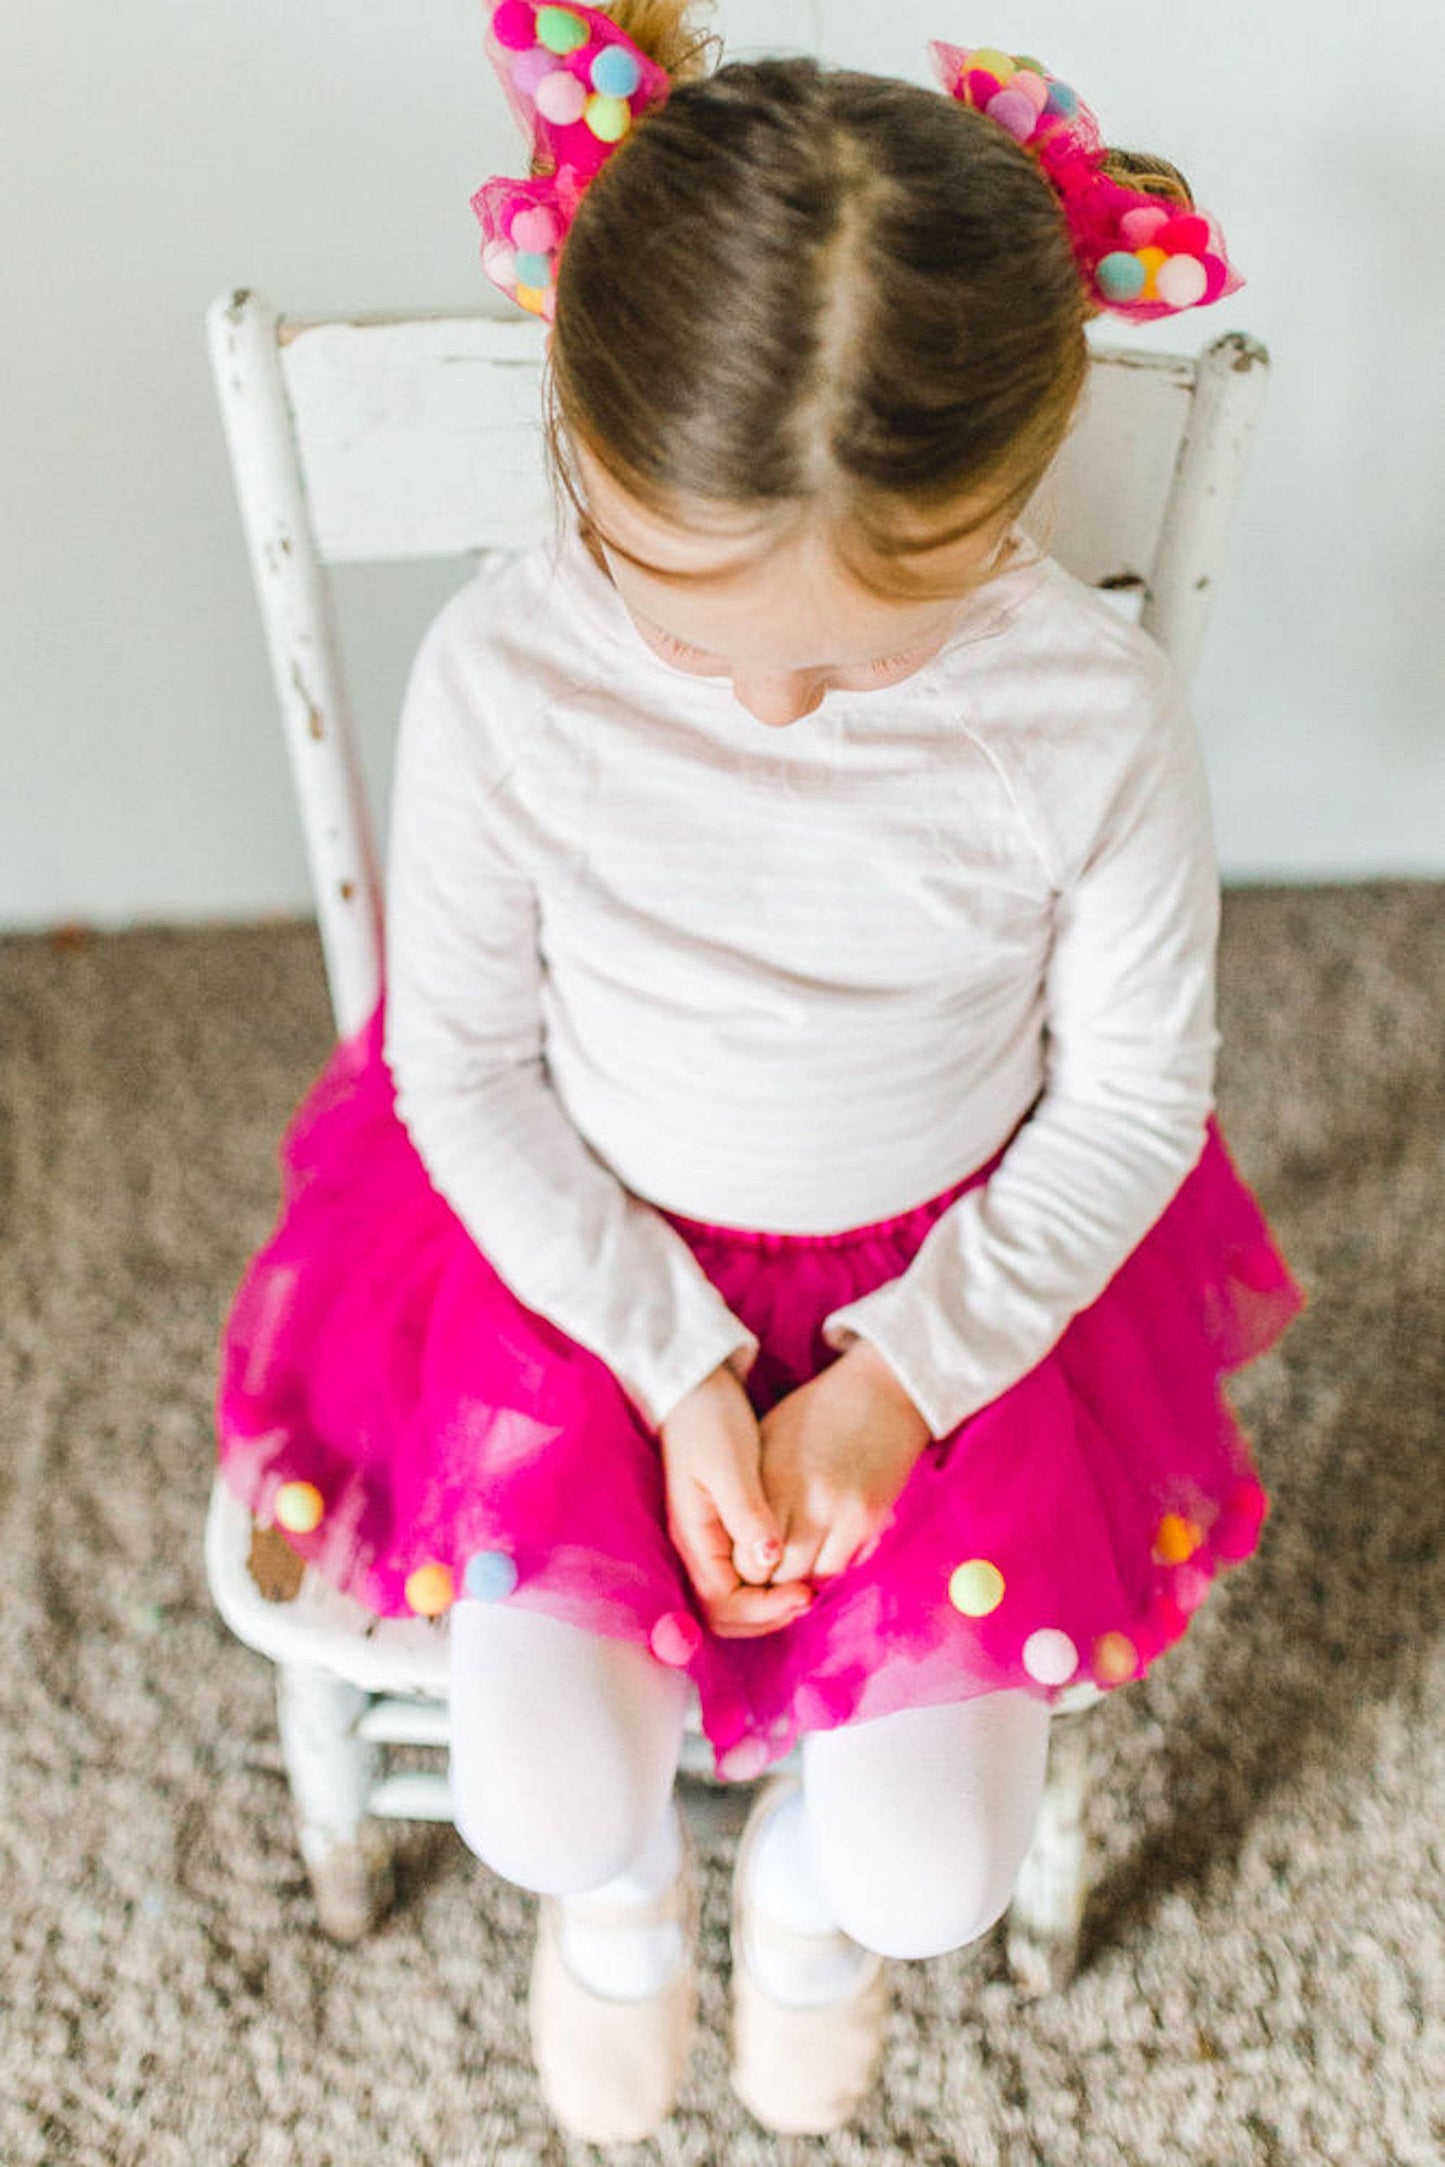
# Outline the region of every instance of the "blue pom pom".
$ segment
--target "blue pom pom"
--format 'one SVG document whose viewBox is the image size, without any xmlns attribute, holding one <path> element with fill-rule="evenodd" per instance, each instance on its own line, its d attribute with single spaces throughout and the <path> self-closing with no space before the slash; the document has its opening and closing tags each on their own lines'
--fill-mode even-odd
<svg viewBox="0 0 1445 2167">
<path fill-rule="evenodd" d="M 551 282 L 551 260 L 547 254 L 534 251 L 518 250 L 515 259 L 515 276 L 517 284 L 535 289 L 545 289 Z"/>
<path fill-rule="evenodd" d="M 593 87 L 601 94 L 627 100 L 637 88 L 641 79 L 641 70 L 634 56 L 621 46 L 610 45 L 603 48 L 593 60 L 590 73 Z"/>
<path fill-rule="evenodd" d="M 1073 119 L 1077 112 L 1079 103 L 1078 94 L 1067 84 L 1053 80 L 1048 87 L 1048 96 L 1045 111 L 1066 120 Z"/>
<path fill-rule="evenodd" d="M 1115 251 L 1102 258 L 1096 268 L 1096 282 L 1101 293 L 1110 301 L 1132 301 L 1142 293 L 1148 277 L 1147 267 L 1135 253 Z"/>
<path fill-rule="evenodd" d="M 463 1584 L 465 1593 L 476 1600 L 500 1601 L 510 1594 L 517 1584 L 518 1574 L 514 1559 L 506 1551 L 484 1550 L 474 1554 L 466 1567 Z"/>
</svg>

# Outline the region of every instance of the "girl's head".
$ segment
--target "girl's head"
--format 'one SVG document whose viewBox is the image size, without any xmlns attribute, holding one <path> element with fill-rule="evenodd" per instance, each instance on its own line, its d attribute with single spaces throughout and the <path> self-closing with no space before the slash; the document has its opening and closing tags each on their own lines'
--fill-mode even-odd
<svg viewBox="0 0 1445 2167">
<path fill-rule="evenodd" d="M 651 644 L 682 668 L 731 676 L 740 699 L 765 721 L 784 723 L 812 710 L 828 688 L 899 682 L 945 641 L 973 589 L 1009 556 L 1010 529 L 1061 445 L 1086 376 L 1088 301 L 1057 198 L 1034 159 L 995 122 L 923 87 L 792 58 L 706 69 L 709 45 L 688 28 L 692 0 L 615 0 L 609 18 L 668 71 L 674 88 L 597 173 L 579 204 L 558 269 L 548 385 L 550 443 L 556 475 L 578 509 L 583 537 Z M 1131 185 L 1189 202 L 1173 168 L 1125 166 Z"/>
</svg>

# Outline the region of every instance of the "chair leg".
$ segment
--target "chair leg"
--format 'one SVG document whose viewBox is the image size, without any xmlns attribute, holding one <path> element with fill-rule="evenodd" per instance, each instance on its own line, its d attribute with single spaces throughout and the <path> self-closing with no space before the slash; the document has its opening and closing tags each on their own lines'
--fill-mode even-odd
<svg viewBox="0 0 1445 2167">
<path fill-rule="evenodd" d="M 1007 1960 L 1018 1992 L 1030 2000 L 1064 1988 L 1076 1971 L 1087 1884 L 1085 1834 L 1089 1763 L 1086 1727 L 1076 1716 L 1063 1716 L 1051 1725 L 1047 1776 L 1032 1842 L 1016 1882 L 1005 1925 Z"/>
<path fill-rule="evenodd" d="M 367 1693 L 331 1672 L 310 1665 L 277 1665 L 277 1698 L 280 1741 L 297 1817 L 300 1849 L 309 1873 L 322 1928 L 335 1940 L 353 1943 L 374 1928 L 390 1908 L 394 1893 L 389 1840 L 379 1824 L 367 1816 L 367 1803 L 379 1764 L 379 1747 L 355 1734 L 354 1725 L 371 1700 Z"/>
</svg>

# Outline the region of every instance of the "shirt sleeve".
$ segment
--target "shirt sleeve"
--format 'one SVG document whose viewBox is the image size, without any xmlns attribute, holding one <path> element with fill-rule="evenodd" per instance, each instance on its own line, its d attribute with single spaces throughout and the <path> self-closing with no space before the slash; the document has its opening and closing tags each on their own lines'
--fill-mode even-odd
<svg viewBox="0 0 1445 2167">
<path fill-rule="evenodd" d="M 1165 1208 L 1200 1155 L 1213 1098 L 1215 957 L 1220 898 L 1201 750 L 1171 675 L 1167 696 L 1142 733 L 1081 861 L 1056 891 L 1053 937 L 1046 973 L 1045 1087 L 987 1184 L 962 1196 L 940 1216 L 903 1274 L 827 1317 L 823 1336 L 840 1350 L 860 1335 L 876 1346 L 940 1439 L 1041 1361 L 1076 1314 L 1094 1300 Z"/>
<path fill-rule="evenodd" d="M 725 1360 L 744 1376 L 758 1351 L 758 1340 L 728 1309 L 681 1237 L 654 1208 L 628 1191 L 577 1131 L 557 1097 L 548 1074 L 539 994 L 543 969 L 535 888 L 508 851 L 496 814 L 506 763 L 490 757 L 470 704 L 477 696 L 475 657 L 462 664 L 444 638 L 445 611 L 422 643 L 408 682 L 399 733 L 387 868 L 385 1056 L 396 1087 L 397 1110 L 433 1183 L 516 1298 L 603 1359 L 646 1422 L 658 1426 L 685 1394 Z"/>
</svg>

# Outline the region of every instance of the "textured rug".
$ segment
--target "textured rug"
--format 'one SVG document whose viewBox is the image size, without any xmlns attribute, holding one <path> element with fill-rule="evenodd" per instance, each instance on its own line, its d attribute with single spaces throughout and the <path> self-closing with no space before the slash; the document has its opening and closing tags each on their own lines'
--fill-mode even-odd
<svg viewBox="0 0 1445 2167">
<path fill-rule="evenodd" d="M 448 1827 L 397 1830 L 398 1906 L 372 1940 L 338 1949 L 317 1932 L 277 1748 L 270 1667 L 229 1635 L 209 1601 L 202 1563 L 214 1344 L 227 1297 L 276 1208 L 276 1139 L 330 1043 L 315 929 L 285 924 L 0 942 L 0 1764 L 4 1923 L 0 1975 L 0 2161 L 15 2167 L 540 2167 L 601 2157 L 558 2136 L 537 2099 L 524 2036 L 532 1902 L 485 1872 Z M 1220 1587 L 1182 1646 L 1093 1712 L 1092 1889 L 1080 1975 L 1057 1997 L 1020 2002 L 993 1934 L 957 1956 L 901 1968 L 883 2083 L 856 2126 L 829 2141 L 770 2139 L 731 2098 L 724 2055 L 727 1873 L 742 1802 L 735 1792 L 692 1799 L 706 1870 L 703 2025 L 680 2109 L 657 2140 L 612 2157 L 665 2163 L 960 2162 L 966 2167 L 1262 2167 L 1318 2161 L 1436 2167 L 1445 2159 L 1445 1764 L 1441 1459 L 1445 1188 L 1440 1054 L 1445 1003 L 1445 891 L 1422 883 L 1231 893 L 1223 947 L 1223 1121 L 1312 1299 L 1305 1318 L 1235 1389 L 1275 1503 L 1258 1555 Z"/>
</svg>

